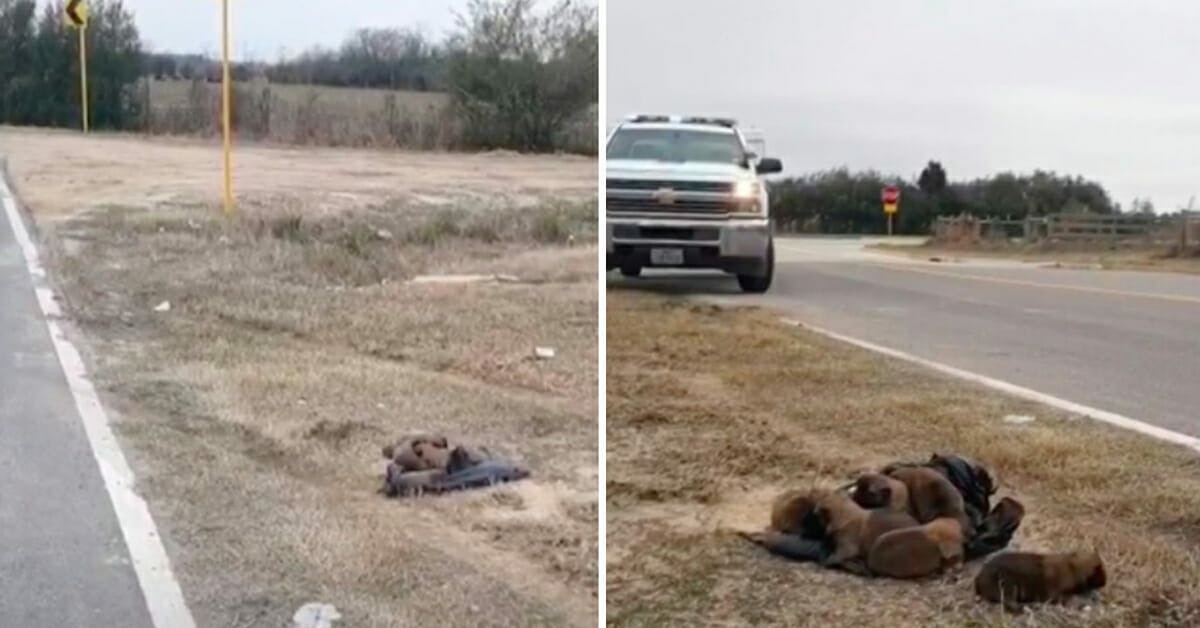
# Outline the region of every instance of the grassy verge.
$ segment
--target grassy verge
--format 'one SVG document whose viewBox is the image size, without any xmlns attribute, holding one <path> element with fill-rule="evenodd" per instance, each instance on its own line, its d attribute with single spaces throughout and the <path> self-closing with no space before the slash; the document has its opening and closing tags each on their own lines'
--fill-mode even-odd
<svg viewBox="0 0 1200 628">
<path fill-rule="evenodd" d="M 165 538 L 189 601 L 200 625 L 286 625 L 295 609 L 309 600 L 333 603 L 349 626 L 412 626 L 436 621 L 448 625 L 593 626 L 597 605 L 596 384 L 597 380 L 596 217 L 595 199 L 514 207 L 471 204 L 424 207 L 402 199 L 344 211 L 314 210 L 302 197 L 242 195 L 238 217 L 226 222 L 212 205 L 101 206 L 47 226 L 52 266 L 71 314 L 87 342 L 93 369 Z M 526 463 L 536 475 L 513 486 L 398 502 L 375 495 L 383 468 L 379 447 L 402 432 L 434 428 Z M 515 281 L 461 285 L 410 283 L 409 278 L 428 273 L 507 274 Z M 535 346 L 555 347 L 553 360 L 533 359 Z"/>
<path fill-rule="evenodd" d="M 1200 563 L 1195 550 L 1200 538 L 1200 460 L 1191 452 L 966 385 L 779 323 L 777 314 L 756 308 L 731 309 L 685 300 L 610 290 L 607 296 L 607 609 L 609 624 L 622 626 L 747 624 L 873 626 L 886 616 L 889 626 L 1182 626 L 1200 623 Z M 1080 600 L 1062 608 L 1042 608 L 1021 619 L 974 601 L 970 583 L 977 564 L 928 583 L 867 580 L 775 559 L 736 537 L 731 531 L 764 526 L 771 498 L 786 488 L 838 484 L 864 469 L 899 459 L 925 459 L 933 451 L 954 451 L 981 461 L 996 470 L 1002 495 L 1014 495 L 1030 511 L 1012 546 L 1050 552 L 1094 545 L 1107 561 L 1111 581 L 1097 601 Z M 1036 416 L 1034 423 L 1010 424 L 1001 420 L 1010 413 Z"/>
<path fill-rule="evenodd" d="M 989 258 L 1057 265 L 1064 267 L 1089 268 L 1104 270 L 1128 270 L 1191 273 L 1200 273 L 1200 256 L 1177 256 L 1162 248 L 1149 247 L 1109 249 L 1104 247 L 1059 249 L 1048 247 L 1026 247 L 1009 245 L 952 246 L 933 243 L 915 246 L 895 245 L 879 243 L 867 247 L 880 252 L 920 259 L 938 258 L 942 261 L 952 262 L 957 259 Z"/>
</svg>

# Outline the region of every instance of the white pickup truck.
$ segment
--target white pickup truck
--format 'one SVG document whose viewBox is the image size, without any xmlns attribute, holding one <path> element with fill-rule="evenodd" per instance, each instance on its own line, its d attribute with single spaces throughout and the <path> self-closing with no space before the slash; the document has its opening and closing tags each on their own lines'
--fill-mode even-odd
<svg viewBox="0 0 1200 628">
<path fill-rule="evenodd" d="M 607 270 L 619 269 L 626 277 L 637 277 L 645 267 L 708 268 L 735 274 L 743 292 L 766 293 L 772 282 L 774 267 L 773 237 L 767 187 L 760 177 L 783 170 L 780 160 L 762 157 L 750 149 L 747 137 L 733 119 L 638 114 L 625 119 L 609 133 L 606 149 L 606 236 Z"/>
</svg>

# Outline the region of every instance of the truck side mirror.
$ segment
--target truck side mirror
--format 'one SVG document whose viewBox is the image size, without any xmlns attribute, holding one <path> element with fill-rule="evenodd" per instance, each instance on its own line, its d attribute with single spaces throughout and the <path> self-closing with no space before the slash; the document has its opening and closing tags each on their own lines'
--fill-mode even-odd
<svg viewBox="0 0 1200 628">
<path fill-rule="evenodd" d="M 778 173 L 782 171 L 782 164 L 780 160 L 776 158 L 771 158 L 763 157 L 757 164 L 756 169 L 756 173 L 762 175 Z"/>
</svg>

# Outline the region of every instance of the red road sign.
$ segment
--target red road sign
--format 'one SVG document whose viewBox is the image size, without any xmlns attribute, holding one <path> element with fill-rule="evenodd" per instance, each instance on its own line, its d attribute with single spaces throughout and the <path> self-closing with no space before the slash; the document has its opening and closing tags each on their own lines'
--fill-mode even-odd
<svg viewBox="0 0 1200 628">
<path fill-rule="evenodd" d="M 898 187 L 892 186 L 888 186 L 882 189 L 882 201 L 886 204 L 894 204 L 898 203 L 900 195 L 900 191 Z"/>
</svg>

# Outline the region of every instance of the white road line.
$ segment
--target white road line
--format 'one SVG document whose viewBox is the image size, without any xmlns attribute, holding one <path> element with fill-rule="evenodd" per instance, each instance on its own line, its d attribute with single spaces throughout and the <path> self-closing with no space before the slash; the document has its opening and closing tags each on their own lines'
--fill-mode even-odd
<svg viewBox="0 0 1200 628">
<path fill-rule="evenodd" d="M 0 161 L 0 202 L 24 257 L 28 271 L 34 281 L 36 297 L 47 324 L 56 353 L 72 395 L 119 524 L 153 623 L 156 628 L 195 628 L 195 622 L 186 604 L 180 587 L 172 572 L 166 552 L 146 503 L 134 490 L 134 476 L 119 446 L 96 391 L 88 379 L 82 358 L 56 321 L 61 315 L 53 290 L 49 285 L 35 245 L 24 223 Z"/>
<path fill-rule="evenodd" d="M 923 358 L 914 355 L 797 321 L 793 319 L 782 319 L 785 324 L 802 327 L 836 340 L 924 367 L 1024 399 L 1039 403 L 1064 411 L 1073 413 L 1174 444 L 1200 451 L 1200 439 L 1111 412 L 1087 406 L 1000 380 Z"/>
</svg>

